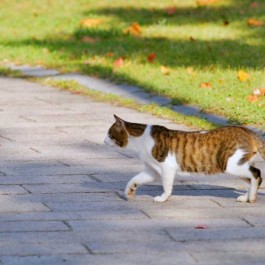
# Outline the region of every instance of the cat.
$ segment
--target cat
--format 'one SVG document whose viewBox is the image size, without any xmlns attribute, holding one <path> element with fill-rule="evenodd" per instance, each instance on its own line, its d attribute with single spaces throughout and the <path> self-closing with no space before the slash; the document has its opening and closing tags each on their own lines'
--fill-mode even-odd
<svg viewBox="0 0 265 265">
<path fill-rule="evenodd" d="M 171 196 L 172 192 L 173 184 L 176 173 L 202 173 L 207 174 L 226 173 L 240 177 L 247 183 L 247 192 L 236 199 L 240 202 L 255 202 L 257 198 L 257 192 L 262 182 L 261 173 L 259 169 L 255 167 L 253 161 L 258 152 L 265 161 L 265 141 L 259 136 L 247 128 L 236 126 L 229 126 L 206 131 L 198 131 L 190 132 L 175 130 L 171 130 L 159 125 L 150 125 L 126 122 L 114 114 L 115 122 L 110 128 L 104 141 L 108 145 L 135 149 L 145 166 L 144 170 L 131 179 L 128 183 L 125 190 L 125 195 L 128 199 L 134 197 L 138 186 L 143 184 L 152 182 L 161 177 L 164 191 L 162 195 L 154 198 L 154 202 L 165 202 Z"/>
</svg>

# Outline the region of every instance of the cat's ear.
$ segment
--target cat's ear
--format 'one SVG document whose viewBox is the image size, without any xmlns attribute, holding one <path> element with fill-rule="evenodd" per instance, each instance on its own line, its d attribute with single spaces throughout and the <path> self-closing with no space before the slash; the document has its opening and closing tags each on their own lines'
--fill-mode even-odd
<svg viewBox="0 0 265 265">
<path fill-rule="evenodd" d="M 124 120 L 123 120 L 114 114 L 114 117 L 116 121 L 116 124 L 119 125 L 119 126 L 124 128 L 125 127 L 125 123 Z"/>
</svg>

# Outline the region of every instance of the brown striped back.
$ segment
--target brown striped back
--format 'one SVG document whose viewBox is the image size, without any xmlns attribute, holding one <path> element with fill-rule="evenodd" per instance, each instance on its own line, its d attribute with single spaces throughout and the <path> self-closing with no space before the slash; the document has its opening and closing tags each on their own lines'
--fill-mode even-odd
<svg viewBox="0 0 265 265">
<path fill-rule="evenodd" d="M 170 130 L 161 126 L 152 126 L 151 134 L 154 139 L 155 144 L 152 150 L 152 155 L 157 161 L 162 162 L 165 160 L 168 154 L 175 154 L 177 162 L 183 172 L 217 173 L 225 171 L 227 163 L 229 157 L 233 155 L 237 148 L 241 148 L 246 153 L 243 159 L 242 163 L 247 161 L 257 152 L 257 148 L 254 133 L 245 128 L 233 126 L 229 127 L 225 127 L 208 131 L 187 132 Z"/>
</svg>

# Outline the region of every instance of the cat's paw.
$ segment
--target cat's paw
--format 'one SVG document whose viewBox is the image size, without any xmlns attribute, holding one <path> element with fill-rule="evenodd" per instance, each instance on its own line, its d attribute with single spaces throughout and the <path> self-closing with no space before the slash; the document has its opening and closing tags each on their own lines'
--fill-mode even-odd
<svg viewBox="0 0 265 265">
<path fill-rule="evenodd" d="M 245 195 L 242 195 L 237 198 L 237 202 L 248 202 L 248 197 L 245 193 Z"/>
<path fill-rule="evenodd" d="M 136 183 L 132 185 L 127 185 L 126 189 L 125 190 L 125 195 L 127 199 L 133 199 L 135 196 L 136 191 L 137 187 L 137 184 Z"/>
<path fill-rule="evenodd" d="M 161 196 L 157 196 L 154 198 L 154 202 L 158 202 L 161 203 L 166 201 L 167 200 L 169 196 L 167 196 L 163 194 Z"/>
<path fill-rule="evenodd" d="M 253 198 L 250 197 L 249 199 L 249 203 L 255 203 L 257 201 L 257 197 L 251 197 Z"/>
</svg>

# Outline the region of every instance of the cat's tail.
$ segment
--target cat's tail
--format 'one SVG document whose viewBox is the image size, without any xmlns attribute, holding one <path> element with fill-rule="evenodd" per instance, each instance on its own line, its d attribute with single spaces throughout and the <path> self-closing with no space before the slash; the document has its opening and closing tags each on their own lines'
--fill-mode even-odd
<svg viewBox="0 0 265 265">
<path fill-rule="evenodd" d="M 256 139 L 256 140 L 258 151 L 264 160 L 265 160 L 265 142 L 261 137 L 257 136 Z"/>
</svg>

